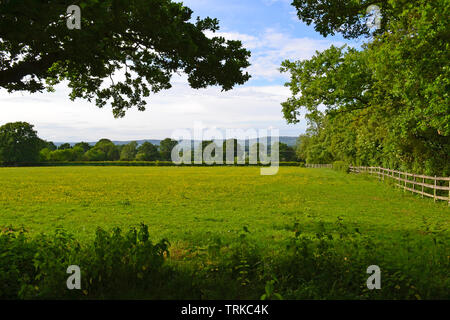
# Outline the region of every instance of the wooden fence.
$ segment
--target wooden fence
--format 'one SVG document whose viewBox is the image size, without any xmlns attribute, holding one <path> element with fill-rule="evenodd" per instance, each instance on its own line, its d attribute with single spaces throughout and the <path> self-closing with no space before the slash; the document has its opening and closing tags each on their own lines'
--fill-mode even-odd
<svg viewBox="0 0 450 320">
<path fill-rule="evenodd" d="M 333 165 L 331 164 L 305 164 L 305 167 L 308 168 L 333 168 Z"/>
<path fill-rule="evenodd" d="M 428 176 L 415 174 L 394 170 L 378 167 L 356 167 L 350 166 L 350 172 L 357 173 L 366 173 L 372 175 L 377 175 L 378 179 L 382 181 L 389 178 L 396 181 L 396 185 L 408 191 L 419 194 L 423 197 L 428 197 L 433 198 L 435 202 L 438 200 L 448 201 L 450 206 L 450 177 L 446 177 Z"/>
</svg>

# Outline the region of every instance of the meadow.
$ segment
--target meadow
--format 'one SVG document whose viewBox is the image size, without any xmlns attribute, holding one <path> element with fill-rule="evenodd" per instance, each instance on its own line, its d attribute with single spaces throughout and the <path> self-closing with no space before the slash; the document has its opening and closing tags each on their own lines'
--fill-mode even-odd
<svg viewBox="0 0 450 320">
<path fill-rule="evenodd" d="M 276 176 L 261 176 L 257 167 L 41 167 L 37 168 L 0 168 L 0 224 L 5 248 L 18 247 L 11 238 L 18 239 L 23 235 L 22 246 L 35 248 L 30 243 L 51 237 L 62 230 L 69 243 L 76 242 L 81 251 L 99 241 L 97 228 L 102 228 L 110 244 L 114 242 L 114 228 L 118 227 L 124 232 L 140 225 L 148 226 L 149 239 L 154 243 L 166 238 L 171 244 L 161 255 L 165 270 L 154 272 L 148 280 L 154 289 L 140 287 L 122 288 L 120 297 L 144 298 L 245 299 L 273 298 L 296 299 L 384 298 L 403 299 L 449 298 L 450 210 L 446 202 L 437 203 L 400 190 L 386 182 L 382 183 L 371 177 L 349 174 L 328 169 L 310 169 L 295 167 L 282 167 Z M 65 297 L 65 291 L 53 290 L 54 284 L 45 283 L 51 290 L 37 292 L 25 288 L 43 280 L 26 278 L 8 286 L 22 290 L 19 297 Z M 371 264 L 379 265 L 383 273 L 383 290 L 370 291 L 365 287 L 366 269 Z M 94 298 L 117 297 L 110 287 L 99 291 L 92 286 L 92 278 L 103 276 L 95 273 L 90 280 L 92 289 L 77 296 L 71 293 L 68 298 Z M 0 265 L 0 277 L 11 277 L 5 260 Z M 75 260 L 73 253 L 62 254 L 61 263 Z M 20 277 L 23 261 L 17 262 L 17 277 Z M 117 270 L 116 277 L 121 277 L 125 271 Z M 165 281 L 161 282 L 161 274 L 165 275 Z M 2 258 L 8 254 L 4 248 Z M 124 282 L 133 283 L 128 277 Z"/>
</svg>

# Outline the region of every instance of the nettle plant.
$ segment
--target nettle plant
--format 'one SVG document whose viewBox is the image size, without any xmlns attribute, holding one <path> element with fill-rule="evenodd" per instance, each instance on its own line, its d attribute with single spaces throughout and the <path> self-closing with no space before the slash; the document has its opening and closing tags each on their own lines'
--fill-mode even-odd
<svg viewBox="0 0 450 320">
<path fill-rule="evenodd" d="M 163 278 L 165 260 L 169 255 L 169 249 L 170 243 L 165 239 L 154 244 L 150 239 L 147 225 L 142 224 L 137 228 L 132 228 L 124 234 L 119 227 L 109 232 L 99 228 L 96 233 L 95 240 L 87 245 L 83 245 L 62 229 L 57 229 L 53 235 L 42 234 L 34 238 L 27 237 L 24 231 L 1 232 L 0 237 L 0 255 L 9 257 L 1 260 L 6 264 L 0 263 L 0 277 L 1 291 L 0 298 L 6 299 L 25 298 L 72 298 L 95 297 L 114 297 L 124 291 L 129 293 L 131 289 L 152 291 L 152 287 Z M 67 290 L 66 281 L 69 276 L 66 272 L 67 267 L 72 265 L 79 266 L 81 273 L 81 290 Z"/>
</svg>

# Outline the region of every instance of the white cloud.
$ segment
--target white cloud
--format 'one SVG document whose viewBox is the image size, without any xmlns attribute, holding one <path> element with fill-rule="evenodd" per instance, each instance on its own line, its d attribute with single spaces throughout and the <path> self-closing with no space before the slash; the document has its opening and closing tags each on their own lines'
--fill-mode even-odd
<svg viewBox="0 0 450 320">
<path fill-rule="evenodd" d="M 228 92 L 221 92 L 219 88 L 211 88 L 199 90 L 191 89 L 186 82 L 175 81 L 172 89 L 151 97 L 146 111 L 129 110 L 123 119 L 114 119 L 110 108 L 99 109 L 94 105 L 82 100 L 70 101 L 68 97 L 68 88 L 64 85 L 59 85 L 55 94 L 37 94 L 33 95 L 17 93 L 8 94 L 0 90 L 0 125 L 8 122 L 19 121 L 26 121 L 33 124 L 41 137 L 53 141 L 95 141 L 101 138 L 109 138 L 115 140 L 128 140 L 150 138 L 164 138 L 170 136 L 175 129 L 192 128 L 195 122 L 200 121 L 207 127 L 228 128 L 252 128 L 259 129 L 271 127 L 279 128 L 282 135 L 297 135 L 304 131 L 304 125 L 288 126 L 282 116 L 280 103 L 289 96 L 289 90 L 282 86 L 250 86 L 240 87 Z"/>
<path fill-rule="evenodd" d="M 297 38 L 290 35 L 271 28 L 268 28 L 257 36 L 249 35 L 236 32 L 216 32 L 215 36 L 222 36 L 226 39 L 241 40 L 244 46 L 252 51 L 251 64 L 249 72 L 254 79 L 262 79 L 272 81 L 281 78 L 287 78 L 279 73 L 279 69 L 282 61 L 286 59 L 297 60 L 309 59 L 314 55 L 316 51 L 321 51 L 326 49 L 333 45 L 339 46 L 345 43 L 327 40 L 321 40 L 304 37 L 305 38 Z"/>
<path fill-rule="evenodd" d="M 149 97 L 147 111 L 129 110 L 124 119 L 114 119 L 110 108 L 98 109 L 95 105 L 82 100 L 70 101 L 68 97 L 69 90 L 65 84 L 58 85 L 55 93 L 30 94 L 24 93 L 7 94 L 4 90 L 0 90 L 0 125 L 11 121 L 26 121 L 34 124 L 41 137 L 53 141 L 94 141 L 104 137 L 116 140 L 125 140 L 169 137 L 175 129 L 192 128 L 196 121 L 201 121 L 208 127 L 226 128 L 257 129 L 273 127 L 280 129 L 280 134 L 294 136 L 305 131 L 305 121 L 298 125 L 287 125 L 282 116 L 280 103 L 286 100 L 289 95 L 289 90 L 281 85 L 288 77 L 279 73 L 280 64 L 285 59 L 306 59 L 311 57 L 315 52 L 329 47 L 334 42 L 307 38 L 297 38 L 285 33 L 269 28 L 254 36 L 237 32 L 217 32 L 228 39 L 240 39 L 252 52 L 251 65 L 249 72 L 255 80 L 264 86 L 248 84 L 227 92 L 221 92 L 219 88 L 211 88 L 200 90 L 190 89 L 184 76 L 173 78 L 173 89 Z"/>
</svg>

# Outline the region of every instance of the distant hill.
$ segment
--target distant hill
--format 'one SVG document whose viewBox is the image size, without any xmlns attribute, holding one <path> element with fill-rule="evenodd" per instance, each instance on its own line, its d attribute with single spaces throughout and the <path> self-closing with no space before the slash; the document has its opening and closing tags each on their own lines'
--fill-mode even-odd
<svg viewBox="0 0 450 320">
<path fill-rule="evenodd" d="M 297 142 L 298 138 L 299 137 L 282 136 L 280 136 L 280 142 L 287 144 L 289 146 L 295 146 Z"/>
<path fill-rule="evenodd" d="M 159 145 L 161 140 L 153 139 L 141 139 L 143 140 L 138 140 L 120 141 L 116 141 L 112 140 L 112 142 L 116 145 L 124 145 L 129 143 L 133 141 L 136 141 L 138 144 L 139 145 L 143 144 L 145 142 L 149 142 L 155 145 Z M 65 143 L 69 143 L 72 146 L 80 142 L 54 142 L 55 145 L 59 147 L 61 145 Z M 86 142 L 91 145 L 93 146 L 98 142 Z"/>
<path fill-rule="evenodd" d="M 112 141 L 114 144 L 119 145 L 124 145 L 129 143 L 133 141 L 135 141 L 140 145 L 144 143 L 145 142 L 149 142 L 155 145 L 159 145 L 162 140 L 154 139 L 143 139 L 141 140 L 117 141 Z M 295 146 L 298 137 L 283 136 L 279 136 L 279 141 L 288 145 L 289 146 Z M 55 145 L 59 147 L 62 144 L 67 142 L 54 142 Z M 256 139 L 250 139 L 250 145 L 251 145 L 257 142 Z M 194 140 L 194 145 L 198 145 L 200 142 Z M 91 145 L 95 145 L 97 143 L 95 142 L 87 142 Z M 78 142 L 68 142 L 69 143 L 73 146 Z M 269 142 L 271 140 L 269 136 L 268 138 Z"/>
</svg>

